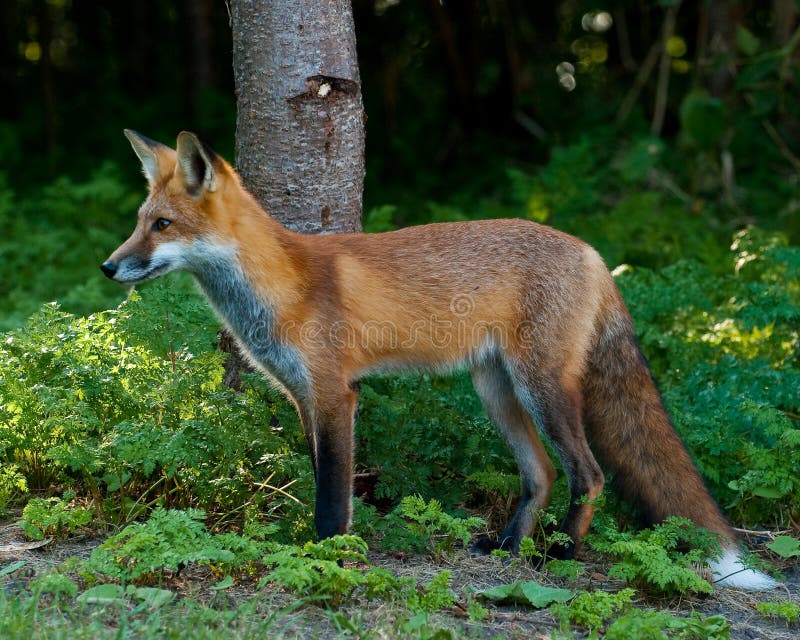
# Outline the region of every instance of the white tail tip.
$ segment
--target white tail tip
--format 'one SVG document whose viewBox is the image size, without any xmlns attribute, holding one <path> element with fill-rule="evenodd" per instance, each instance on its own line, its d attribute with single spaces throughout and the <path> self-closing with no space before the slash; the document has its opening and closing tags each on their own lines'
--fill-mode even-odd
<svg viewBox="0 0 800 640">
<path fill-rule="evenodd" d="M 779 585 L 776 580 L 759 571 L 747 568 L 742 561 L 740 552 L 735 549 L 725 549 L 721 557 L 709 563 L 713 577 L 713 583 L 716 585 L 747 590 L 766 590 L 775 588 Z"/>
</svg>

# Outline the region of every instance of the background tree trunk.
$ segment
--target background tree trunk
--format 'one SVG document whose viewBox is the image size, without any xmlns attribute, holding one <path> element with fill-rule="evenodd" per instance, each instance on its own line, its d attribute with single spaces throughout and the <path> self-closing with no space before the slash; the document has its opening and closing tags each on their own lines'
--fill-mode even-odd
<svg viewBox="0 0 800 640">
<path fill-rule="evenodd" d="M 364 119 L 351 6 L 349 0 L 234 0 L 231 4 L 234 71 L 237 99 L 236 164 L 245 184 L 268 211 L 289 228 L 306 233 L 360 231 L 364 169 Z"/>
<path fill-rule="evenodd" d="M 236 166 L 245 184 L 269 213 L 292 230 L 307 233 L 353 232 L 361 229 L 362 201 L 364 173 L 364 116 L 351 5 L 349 0 L 233 0 L 230 5 L 233 36 L 233 62 L 237 101 L 236 146 Z M 244 364 L 228 336 L 223 336 L 221 347 L 230 349 L 224 382 L 235 388 L 239 386 L 239 374 Z"/>
</svg>

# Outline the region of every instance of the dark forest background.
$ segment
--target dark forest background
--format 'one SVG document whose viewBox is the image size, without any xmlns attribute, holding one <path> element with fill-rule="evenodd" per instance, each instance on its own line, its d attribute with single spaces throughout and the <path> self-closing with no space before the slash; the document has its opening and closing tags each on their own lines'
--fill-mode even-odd
<svg viewBox="0 0 800 640">
<path fill-rule="evenodd" d="M 738 203 L 736 176 L 747 172 L 793 182 L 800 164 L 794 154 L 797 138 L 796 4 L 792 0 L 679 2 L 478 0 L 438 1 L 355 0 L 354 7 L 368 134 L 366 206 L 389 203 L 400 206 L 401 223 L 420 202 L 445 199 L 460 189 L 481 197 L 508 190 L 507 167 L 529 167 L 546 163 L 554 149 L 595 135 L 605 145 L 619 146 L 634 135 L 647 132 L 686 151 L 679 163 L 687 174 L 678 176 L 677 185 L 690 197 L 725 196 L 730 207 Z M 62 173 L 81 179 L 105 161 L 133 164 L 120 130 L 127 126 L 169 142 L 180 129 L 195 130 L 231 158 L 235 121 L 228 9 L 222 0 L 143 1 L 131 3 L 91 0 L 5 0 L 2 4 L 0 143 L 3 169 L 12 185 L 25 190 Z"/>
</svg>

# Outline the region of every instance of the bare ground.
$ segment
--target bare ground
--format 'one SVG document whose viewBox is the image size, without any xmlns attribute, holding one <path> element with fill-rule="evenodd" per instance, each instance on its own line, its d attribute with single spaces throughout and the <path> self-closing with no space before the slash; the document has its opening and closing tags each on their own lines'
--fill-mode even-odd
<svg viewBox="0 0 800 640">
<path fill-rule="evenodd" d="M 481 590 L 517 580 L 536 580 L 548 585 L 578 589 L 617 591 L 626 585 L 606 576 L 607 566 L 585 557 L 586 571 L 574 582 L 551 578 L 517 562 L 510 562 L 491 557 L 471 558 L 464 552 L 443 563 L 434 563 L 425 557 L 369 552 L 368 559 L 372 565 L 390 570 L 397 575 L 410 577 L 421 583 L 427 582 L 443 569 L 451 570 L 453 589 L 460 599 L 456 606 L 445 612 L 434 614 L 430 619 L 431 624 L 457 629 L 461 635 L 479 638 L 549 638 L 557 622 L 548 611 L 521 607 L 490 607 L 491 613 L 482 623 L 472 623 L 466 615 L 466 593 L 471 589 Z M 244 602 L 256 598 L 264 604 L 257 609 L 266 617 L 275 612 L 285 610 L 276 629 L 283 638 L 334 638 L 342 635 L 333 618 L 320 607 L 309 605 L 291 611 L 295 597 L 276 587 L 256 590 L 257 580 L 241 582 L 222 592 L 210 588 L 220 579 L 205 568 L 193 567 L 167 579 L 163 586 L 177 591 L 181 597 L 217 607 L 234 609 Z M 705 616 L 722 614 L 731 625 L 731 638 L 737 640 L 796 640 L 800 635 L 800 629 L 761 616 L 755 608 L 759 602 L 776 599 L 789 600 L 800 605 L 800 564 L 783 566 L 786 579 L 778 590 L 767 593 L 754 593 L 719 587 L 711 597 L 684 597 L 670 601 L 639 599 L 636 606 L 669 611 L 674 615 L 689 615 L 696 611 Z M 17 525 L 0 523 L 0 569 L 18 560 L 26 562 L 20 569 L 2 579 L 4 591 L 9 594 L 19 591 L 32 579 L 59 565 L 69 557 L 87 558 L 103 538 L 75 538 L 32 548 Z M 339 610 L 345 617 L 356 620 L 360 629 L 379 629 L 380 638 L 401 637 L 392 632 L 399 612 L 396 606 L 380 601 L 354 598 Z"/>
</svg>

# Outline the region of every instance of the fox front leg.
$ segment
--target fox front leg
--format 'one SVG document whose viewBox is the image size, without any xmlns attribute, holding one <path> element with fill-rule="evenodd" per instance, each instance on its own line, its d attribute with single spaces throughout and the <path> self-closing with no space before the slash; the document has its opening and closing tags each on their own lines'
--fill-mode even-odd
<svg viewBox="0 0 800 640">
<path fill-rule="evenodd" d="M 353 433 L 357 394 L 353 389 L 347 389 L 301 411 L 301 415 L 308 440 L 315 472 L 316 488 L 315 524 L 319 539 L 346 533 L 350 528 L 352 507 L 353 447 Z"/>
</svg>

